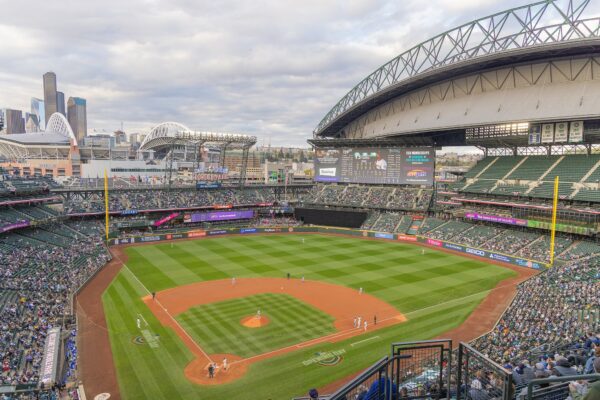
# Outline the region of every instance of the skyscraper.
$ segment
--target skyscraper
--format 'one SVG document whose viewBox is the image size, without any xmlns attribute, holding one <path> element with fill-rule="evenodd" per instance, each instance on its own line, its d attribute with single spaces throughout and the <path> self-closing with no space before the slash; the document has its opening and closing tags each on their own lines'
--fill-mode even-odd
<svg viewBox="0 0 600 400">
<path fill-rule="evenodd" d="M 67 105 L 68 111 L 68 121 L 79 144 L 87 135 L 87 129 L 86 100 L 82 98 L 74 97 L 69 97 Z"/>
<path fill-rule="evenodd" d="M 43 75 L 44 98 L 45 114 L 45 123 L 46 125 L 52 114 L 58 111 L 57 106 L 57 93 L 56 74 L 52 72 L 48 72 Z"/>
<path fill-rule="evenodd" d="M 31 114 L 35 115 L 37 118 L 39 124 L 39 128 L 42 130 L 46 129 L 45 128 L 45 114 L 44 101 L 40 99 L 31 97 Z"/>
<path fill-rule="evenodd" d="M 23 116 L 21 110 L 5 109 L 2 111 L 5 128 L 5 134 L 25 133 L 25 129 Z"/>
<path fill-rule="evenodd" d="M 61 113 L 62 115 L 66 117 L 65 102 L 65 96 L 63 92 L 59 91 L 57 91 L 57 112 Z"/>
</svg>

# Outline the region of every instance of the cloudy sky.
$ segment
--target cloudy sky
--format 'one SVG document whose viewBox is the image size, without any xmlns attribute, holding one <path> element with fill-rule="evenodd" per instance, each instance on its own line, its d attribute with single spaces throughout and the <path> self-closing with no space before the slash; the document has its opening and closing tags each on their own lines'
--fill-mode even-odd
<svg viewBox="0 0 600 400">
<path fill-rule="evenodd" d="M 231 1 L 175 0 L 29 1 L 0 0 L 3 17 L 0 21 L 0 106 L 28 110 L 31 96 L 42 97 L 42 74 L 50 69 L 58 75 L 58 88 L 68 96 L 85 97 L 88 102 L 88 128 L 113 132 L 123 122 L 126 132 L 145 131 L 161 121 L 178 121 L 193 129 L 257 134 L 260 144 L 270 142 L 274 145 L 304 145 L 319 121 L 341 96 L 377 67 L 421 41 L 470 20 L 526 3 L 512 0 L 408 0 L 378 1 L 276 0 Z"/>
</svg>

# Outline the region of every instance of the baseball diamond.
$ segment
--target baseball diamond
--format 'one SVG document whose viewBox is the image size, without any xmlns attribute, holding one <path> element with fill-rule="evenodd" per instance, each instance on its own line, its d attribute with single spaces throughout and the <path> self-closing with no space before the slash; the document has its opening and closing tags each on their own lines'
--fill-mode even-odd
<svg viewBox="0 0 600 400">
<path fill-rule="evenodd" d="M 155 398 L 172 398 L 174 392 L 181 398 L 244 399 L 245 394 L 239 389 L 252 380 L 258 388 L 261 382 L 270 387 L 263 392 L 280 399 L 302 393 L 302 386 L 317 380 L 322 385 L 349 375 L 369 365 L 391 340 L 433 337 L 460 325 L 495 287 L 506 285 L 512 287 L 517 274 L 510 269 L 430 249 L 423 254 L 420 246 L 335 236 L 280 235 L 229 237 L 182 241 L 172 244 L 151 244 L 115 249 L 118 260 L 126 265 L 102 297 L 106 314 L 111 345 L 116 365 L 121 394 L 125 398 L 141 398 L 152 393 Z M 153 331 L 160 335 L 160 348 L 131 346 L 131 338 L 136 336 L 135 316 L 141 313 Z M 313 292 L 312 285 L 329 285 L 353 296 L 357 307 L 342 305 L 344 320 L 332 318 L 335 297 L 326 290 Z M 259 309 L 272 323 L 259 330 L 245 331 L 238 321 Z M 343 351 L 343 359 L 329 367 L 327 374 L 322 374 L 323 363 L 305 364 L 317 353 L 326 353 Z M 220 366 L 225 357 L 229 362 L 229 372 L 217 367 L 214 380 L 207 378 L 206 367 L 211 360 Z M 353 317 L 360 317 L 369 324 L 366 330 L 353 327 Z M 350 344 L 377 335 L 377 340 L 368 340 L 355 347 Z M 390 310 L 403 317 L 390 323 Z M 521 279 L 534 271 L 519 268 Z M 474 337 L 486 327 L 481 327 L 467 334 Z M 373 299 L 373 303 L 365 309 L 359 303 Z M 282 384 L 272 387 L 267 383 L 276 379 Z M 200 366 L 193 360 L 207 357 Z M 271 285 L 261 290 L 261 280 Z M 159 375 L 170 376 L 170 380 L 160 380 Z M 156 291 L 156 300 L 148 295 Z"/>
</svg>

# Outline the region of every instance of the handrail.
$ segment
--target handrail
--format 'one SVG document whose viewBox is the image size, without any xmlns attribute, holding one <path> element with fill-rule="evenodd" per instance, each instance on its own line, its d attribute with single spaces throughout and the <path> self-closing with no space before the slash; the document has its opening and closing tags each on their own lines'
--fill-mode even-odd
<svg viewBox="0 0 600 400">
<path fill-rule="evenodd" d="M 374 364 L 352 380 L 329 396 L 331 400 L 341 399 L 351 390 L 358 384 L 362 382 L 366 379 L 371 376 L 378 371 L 383 367 L 389 362 L 389 356 L 385 356 L 379 360 Z"/>
<path fill-rule="evenodd" d="M 600 379 L 600 373 L 595 374 L 575 375 L 558 377 L 539 379 L 535 379 L 529 382 L 527 386 L 527 399 L 530 400 L 532 399 L 533 391 L 533 386 L 536 385 L 548 383 L 556 383 L 569 382 L 579 380 L 596 380 Z"/>
</svg>

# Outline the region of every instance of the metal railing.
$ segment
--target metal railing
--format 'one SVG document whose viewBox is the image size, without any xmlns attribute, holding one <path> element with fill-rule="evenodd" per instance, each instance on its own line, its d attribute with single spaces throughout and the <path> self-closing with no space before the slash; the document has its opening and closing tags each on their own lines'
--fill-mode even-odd
<svg viewBox="0 0 600 400">
<path fill-rule="evenodd" d="M 527 386 L 526 397 L 527 400 L 562 400 L 567 398 L 570 394 L 570 390 L 569 386 L 571 382 L 580 381 L 585 381 L 592 382 L 600 380 L 600 374 L 590 374 L 586 375 L 577 375 L 556 377 L 541 379 L 535 379 L 529 382 Z M 524 398 L 522 396 L 518 395 L 518 397 Z"/>
</svg>

